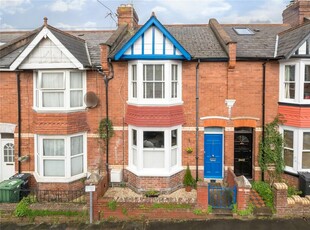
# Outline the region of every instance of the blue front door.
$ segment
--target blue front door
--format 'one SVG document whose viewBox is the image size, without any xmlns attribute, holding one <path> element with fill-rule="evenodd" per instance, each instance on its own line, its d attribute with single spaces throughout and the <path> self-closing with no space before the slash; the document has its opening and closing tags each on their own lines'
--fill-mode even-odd
<svg viewBox="0 0 310 230">
<path fill-rule="evenodd" d="M 206 178 L 215 179 L 219 179 L 223 178 L 223 159 L 222 155 L 223 145 L 223 135 L 221 134 L 204 134 L 204 177 Z"/>
</svg>

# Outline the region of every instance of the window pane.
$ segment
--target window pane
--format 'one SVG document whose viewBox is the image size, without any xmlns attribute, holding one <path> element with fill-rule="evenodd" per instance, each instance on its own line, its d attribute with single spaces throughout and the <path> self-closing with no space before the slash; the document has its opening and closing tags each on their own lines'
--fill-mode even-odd
<svg viewBox="0 0 310 230">
<path fill-rule="evenodd" d="M 83 137 L 82 135 L 80 136 L 71 137 L 71 156 L 72 156 L 83 153 Z"/>
<path fill-rule="evenodd" d="M 64 160 L 45 160 L 43 161 L 44 171 L 44 176 L 56 176 L 61 177 L 65 176 L 65 164 Z"/>
<path fill-rule="evenodd" d="M 164 168 L 164 151 L 156 151 L 144 150 L 143 157 L 143 168 Z"/>
<path fill-rule="evenodd" d="M 62 139 L 44 139 L 43 142 L 43 156 L 64 156 L 64 140 Z"/>
<path fill-rule="evenodd" d="M 64 107 L 64 93 L 62 92 L 43 92 L 43 96 L 42 94 L 43 100 L 43 107 Z"/>
<path fill-rule="evenodd" d="M 171 150 L 171 167 L 176 165 L 177 163 L 177 148 L 175 148 Z"/>
<path fill-rule="evenodd" d="M 284 161 L 286 166 L 293 167 L 293 152 L 292 150 L 284 149 Z"/>
<path fill-rule="evenodd" d="M 144 139 L 143 137 L 144 143 L 144 148 L 164 148 L 164 132 L 159 132 L 161 131 L 155 132 L 149 131 L 145 131 L 144 134 Z"/>
<path fill-rule="evenodd" d="M 59 73 L 42 73 L 42 78 L 41 87 L 45 89 L 64 89 L 64 77 L 62 72 L 57 72 Z"/>
<path fill-rule="evenodd" d="M 178 77 L 177 72 L 177 65 L 172 65 L 172 79 L 173 81 L 177 81 L 178 80 L 177 77 Z"/>
<path fill-rule="evenodd" d="M 165 80 L 163 78 L 163 65 L 155 65 L 155 80 L 157 81 L 161 81 Z"/>
<path fill-rule="evenodd" d="M 71 160 L 71 176 L 77 175 L 83 173 L 83 156 L 79 156 L 77 157 L 73 157 Z"/>
<path fill-rule="evenodd" d="M 144 80 L 148 81 L 152 81 L 153 79 L 153 67 L 155 66 L 151 65 L 145 65 L 145 73 Z"/>
<path fill-rule="evenodd" d="M 310 65 L 305 65 L 305 81 L 309 81 L 310 83 Z"/>
<path fill-rule="evenodd" d="M 82 73 L 80 72 L 70 72 L 70 88 L 73 89 L 77 89 L 75 88 L 79 89 L 83 88 L 83 80 Z"/>
<path fill-rule="evenodd" d="M 172 130 L 171 133 L 171 146 L 176 146 L 177 144 L 177 130 Z"/>
<path fill-rule="evenodd" d="M 83 105 L 83 91 L 81 90 L 75 90 L 70 92 L 70 107 L 82 107 Z"/>
<path fill-rule="evenodd" d="M 284 146 L 289 148 L 293 148 L 293 131 L 284 130 Z"/>
<path fill-rule="evenodd" d="M 310 150 L 310 132 L 304 132 L 303 135 L 303 150 Z"/>
<path fill-rule="evenodd" d="M 302 168 L 305 169 L 310 169 L 310 152 L 303 152 L 302 155 L 303 153 L 302 158 Z"/>
<path fill-rule="evenodd" d="M 295 83 L 285 83 L 285 98 L 292 99 L 296 98 L 295 97 Z"/>
<path fill-rule="evenodd" d="M 163 89 L 164 83 L 155 83 L 155 98 L 161 98 L 165 97 L 162 95 L 164 94 Z"/>
<path fill-rule="evenodd" d="M 133 165 L 137 166 L 137 151 L 134 147 L 132 150 L 133 154 Z"/>
<path fill-rule="evenodd" d="M 133 139 L 132 140 L 133 143 L 132 143 L 135 147 L 137 144 L 137 131 L 133 129 L 132 132 Z"/>
<path fill-rule="evenodd" d="M 137 80 L 137 66 L 136 65 L 132 65 L 132 80 L 135 81 Z"/>
<path fill-rule="evenodd" d="M 286 65 L 285 68 L 285 81 L 289 81 L 294 82 L 295 80 L 295 66 L 293 65 Z"/>
<path fill-rule="evenodd" d="M 137 84 L 138 83 L 134 82 L 132 84 L 133 95 L 131 95 L 135 98 L 137 98 Z"/>
<path fill-rule="evenodd" d="M 144 94 L 144 98 L 153 98 L 153 84 L 155 83 L 144 83 L 145 90 Z"/>
</svg>

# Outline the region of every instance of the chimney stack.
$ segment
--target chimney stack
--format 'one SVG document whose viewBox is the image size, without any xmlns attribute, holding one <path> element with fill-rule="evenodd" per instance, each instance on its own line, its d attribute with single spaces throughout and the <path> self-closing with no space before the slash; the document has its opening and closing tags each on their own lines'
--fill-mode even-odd
<svg viewBox="0 0 310 230">
<path fill-rule="evenodd" d="M 289 24 L 293 27 L 301 24 L 308 20 L 310 20 L 310 0 L 292 0 L 285 10 L 283 11 L 282 15 L 283 19 L 283 23 L 288 24 Z"/>
<path fill-rule="evenodd" d="M 128 25 L 129 27 L 129 29 L 134 29 L 138 27 L 138 23 L 139 19 L 137 14 L 132 4 L 123 4 L 117 9 L 118 19 L 118 26 L 121 25 Z"/>
</svg>

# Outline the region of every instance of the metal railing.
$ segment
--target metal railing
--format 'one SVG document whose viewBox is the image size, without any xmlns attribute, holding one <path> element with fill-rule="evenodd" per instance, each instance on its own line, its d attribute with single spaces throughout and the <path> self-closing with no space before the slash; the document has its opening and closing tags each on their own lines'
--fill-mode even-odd
<svg viewBox="0 0 310 230">
<path fill-rule="evenodd" d="M 82 190 L 48 190 L 28 189 L 21 189 L 20 192 L 20 198 L 28 196 L 31 201 L 34 202 L 46 202 L 65 203 L 86 203 L 86 194 L 84 189 Z"/>
</svg>

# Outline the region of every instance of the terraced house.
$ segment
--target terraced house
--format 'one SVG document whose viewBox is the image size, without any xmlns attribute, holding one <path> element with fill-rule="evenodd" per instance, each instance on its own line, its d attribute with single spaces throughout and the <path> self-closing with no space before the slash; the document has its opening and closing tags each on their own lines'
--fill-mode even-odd
<svg viewBox="0 0 310 230">
<path fill-rule="evenodd" d="M 285 121 L 281 127 L 286 143 L 283 153 L 286 165 L 284 177 L 292 183 L 298 184 L 298 172 L 310 170 L 310 22 L 310 1 L 296 0 L 283 11 L 283 24 L 221 24 L 215 19 L 210 19 L 208 23 L 196 25 L 162 25 L 161 19 L 152 14 L 149 20 L 142 25 L 138 24 L 139 19 L 132 5 L 121 5 L 118 9 L 118 28 L 114 31 L 63 31 L 50 26 L 46 17 L 42 27 L 32 31 L 0 32 L 0 63 L 0 180 L 5 180 L 17 172 L 32 173 L 31 186 L 40 189 L 52 189 L 71 190 L 84 188 L 84 179 L 90 175 L 106 175 L 108 169 L 110 182 L 124 182 L 137 192 L 155 189 L 165 192 L 171 192 L 183 186 L 184 169 L 188 165 L 197 179 L 223 181 L 227 167 L 232 167 L 236 175 L 243 175 L 250 179 L 260 180 L 262 174 L 258 162 L 258 148 L 264 125 L 270 122 L 281 112 Z M 112 121 L 114 133 L 107 145 L 100 137 L 99 127 L 101 120 L 107 117 Z"/>
</svg>

